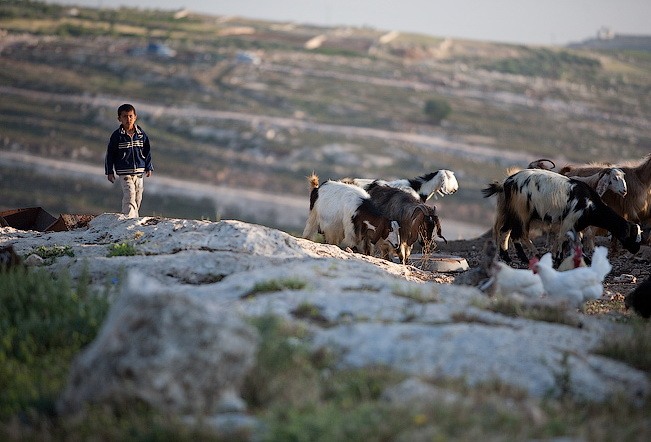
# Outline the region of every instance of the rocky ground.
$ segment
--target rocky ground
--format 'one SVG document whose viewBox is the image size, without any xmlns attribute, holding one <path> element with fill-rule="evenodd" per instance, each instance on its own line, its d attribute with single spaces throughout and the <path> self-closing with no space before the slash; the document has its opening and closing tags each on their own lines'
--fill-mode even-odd
<svg viewBox="0 0 651 442">
<path fill-rule="evenodd" d="M 616 316 L 632 314 L 624 308 L 624 296 L 632 291 L 638 283 L 649 277 L 651 273 L 651 246 L 642 246 L 639 252 L 633 255 L 623 250 L 615 251 L 609 250 L 609 259 L 613 267 L 611 271 L 606 277 L 604 284 L 604 296 L 599 300 L 589 302 L 586 306 L 586 313 L 593 314 L 606 314 Z M 478 266 L 483 257 L 483 248 L 489 233 L 473 239 L 450 241 L 446 244 L 438 243 L 437 251 L 462 257 L 466 259 L 470 268 Z M 595 244 L 610 247 L 610 239 L 603 237 L 598 237 Z M 539 249 L 546 250 L 545 238 L 538 238 L 535 242 Z M 439 282 L 451 282 L 456 278 L 453 273 Z M 514 252 L 511 248 L 511 254 L 515 267 L 518 263 Z"/>
<path fill-rule="evenodd" d="M 536 397 L 558 396 L 567 393 L 579 400 L 602 401 L 622 392 L 634 401 L 648 397 L 651 387 L 644 372 L 599 354 L 600 343 L 624 329 L 613 320 L 632 313 L 624 312 L 623 296 L 648 274 L 651 250 L 647 245 L 632 259 L 626 254 L 612 258 L 614 270 L 606 280 L 606 296 L 584 307 L 589 317 L 570 310 L 558 310 L 564 320 L 551 322 L 522 315 L 511 316 L 491 309 L 487 297 L 477 289 L 452 283 L 466 273 L 434 273 L 295 237 L 278 230 L 232 220 L 217 222 L 149 217 L 126 219 L 123 215 L 103 214 L 91 220 L 86 228 L 46 233 L 0 227 L 0 245 L 12 245 L 19 256 L 34 256 L 35 250 L 68 247 L 69 254 L 35 264 L 55 273 L 66 271 L 76 278 L 86 275 L 92 288 L 107 291 L 113 300 L 141 299 L 150 307 L 145 309 L 116 302 L 106 321 L 116 328 L 103 332 L 109 336 L 132 336 L 131 326 L 139 328 L 142 323 L 151 324 L 152 330 L 141 342 L 157 339 L 159 348 L 174 348 L 169 354 L 176 355 L 180 338 L 196 342 L 195 329 L 206 329 L 203 312 L 236 312 L 242 319 L 271 314 L 306 327 L 305 344 L 316 350 L 325 349 L 336 357 L 338 369 L 384 366 L 415 377 L 464 379 L 469 386 L 497 380 Z M 118 382 L 134 383 L 111 368 L 116 365 L 101 336 L 94 345 L 99 347 L 78 360 L 79 377 L 69 389 L 89 396 L 68 398 L 72 404 L 96 400 L 97 385 L 83 384 L 98 364 L 108 369 Z M 465 257 L 471 269 L 480 263 L 485 237 L 439 244 L 438 252 Z M 152 391 L 151 379 L 188 379 L 168 370 L 175 365 L 156 359 L 148 362 L 156 375 L 141 370 L 142 391 Z M 176 327 L 164 338 L 156 330 L 174 302 L 182 319 L 164 327 Z M 109 253 L 116 245 L 131 245 L 137 254 L 115 255 Z M 201 358 L 204 350 L 190 347 L 183 359 Z M 571 372 L 570 386 L 560 382 L 559 373 Z M 167 403 L 167 392 L 150 400 L 154 404 Z M 93 355 L 109 355 L 107 363 L 91 360 Z M 202 316 L 189 325 L 190 309 Z M 140 350 L 123 349 L 122 354 L 143 354 Z M 221 334 L 221 327 L 214 323 L 209 329 Z M 191 387 L 187 392 L 188 401 L 195 396 Z M 133 318 L 129 323 L 121 320 L 123 314 Z M 121 340 L 127 346 L 141 341 Z M 201 387 L 214 392 L 214 384 Z"/>
</svg>

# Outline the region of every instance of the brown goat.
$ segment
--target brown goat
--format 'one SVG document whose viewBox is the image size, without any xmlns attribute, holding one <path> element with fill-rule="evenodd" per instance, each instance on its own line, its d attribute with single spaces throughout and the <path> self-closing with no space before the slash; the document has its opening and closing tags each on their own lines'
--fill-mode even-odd
<svg viewBox="0 0 651 442">
<path fill-rule="evenodd" d="M 434 233 L 447 242 L 441 234 L 441 226 L 435 208 L 423 203 L 417 198 L 408 193 L 396 188 L 380 184 L 374 183 L 368 187 L 368 191 L 374 203 L 389 217 L 399 222 L 400 244 L 398 251 L 398 255 L 402 264 L 406 264 L 411 252 L 414 243 L 418 240 L 428 245 L 432 242 Z M 391 248 L 381 247 L 383 257 L 390 258 L 393 252 Z"/>
<path fill-rule="evenodd" d="M 605 168 L 611 167 L 615 167 L 624 170 L 627 187 L 627 193 L 625 198 L 610 191 L 608 191 L 602 195 L 603 201 L 619 215 L 630 221 L 642 224 L 647 223 L 651 220 L 651 155 L 647 155 L 643 160 L 636 163 L 629 162 L 616 165 L 602 164 L 567 165 L 560 169 L 560 173 L 567 176 L 581 176 L 586 177 L 594 174 Z"/>
</svg>

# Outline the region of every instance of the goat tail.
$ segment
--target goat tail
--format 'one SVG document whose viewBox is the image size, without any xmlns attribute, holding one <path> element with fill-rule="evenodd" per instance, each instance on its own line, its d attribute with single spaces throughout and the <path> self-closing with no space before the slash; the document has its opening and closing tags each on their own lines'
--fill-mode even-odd
<svg viewBox="0 0 651 442">
<path fill-rule="evenodd" d="M 311 175 L 307 177 L 309 185 L 310 185 L 310 190 L 312 190 L 319 187 L 319 177 L 313 171 Z"/>
<path fill-rule="evenodd" d="M 504 192 L 504 188 L 503 183 L 498 182 L 494 181 L 485 188 L 481 190 L 482 193 L 484 198 L 488 198 L 496 194 L 502 193 Z"/>
</svg>

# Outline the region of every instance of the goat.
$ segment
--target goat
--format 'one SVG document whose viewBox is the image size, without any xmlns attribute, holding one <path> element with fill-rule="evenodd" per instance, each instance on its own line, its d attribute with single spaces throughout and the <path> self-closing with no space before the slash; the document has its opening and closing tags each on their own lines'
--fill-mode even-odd
<svg viewBox="0 0 651 442">
<path fill-rule="evenodd" d="M 569 178 L 584 182 L 594 189 L 600 197 L 607 191 L 611 191 L 618 195 L 625 196 L 627 192 L 627 186 L 624 172 L 618 168 L 605 168 L 590 176 L 584 177 L 573 176 Z M 594 248 L 594 240 L 595 232 L 592 227 L 587 227 L 581 235 L 584 239 L 586 253 L 591 253 Z M 551 160 L 542 159 L 531 163 L 527 169 L 539 169 L 550 170 L 540 166 L 542 162 L 547 161 L 551 163 Z M 522 169 L 514 168 L 508 168 L 506 174 L 513 175 Z M 500 204 L 499 199 L 502 197 L 498 195 L 498 204 Z"/>
<path fill-rule="evenodd" d="M 618 165 L 595 164 L 575 165 L 567 165 L 560 169 L 560 173 L 567 176 L 589 176 L 599 172 L 608 167 L 616 167 L 620 169 L 625 173 L 627 186 L 627 191 L 626 198 L 622 198 L 613 192 L 605 192 L 602 197 L 605 203 L 621 216 L 630 221 L 642 224 L 651 221 L 651 154 L 638 163 L 625 163 Z"/>
<path fill-rule="evenodd" d="M 308 179 L 311 191 L 310 196 L 310 211 L 303 234 L 303 238 L 312 239 L 319 232 L 323 232 L 326 243 L 353 248 L 362 248 L 362 253 L 370 254 L 367 244 L 375 244 L 381 239 L 386 239 L 394 248 L 399 246 L 399 224 L 395 221 L 391 221 L 385 216 L 380 211 L 372 201 L 368 193 L 357 186 L 329 180 L 319 185 L 319 177 L 313 173 Z"/>
<path fill-rule="evenodd" d="M 356 185 L 366 190 L 376 181 L 380 184 L 398 188 L 409 193 L 424 203 L 432 197 L 448 195 L 455 193 L 458 189 L 458 183 L 453 171 L 442 169 L 429 173 L 410 179 L 403 179 L 388 181 L 372 179 L 352 178 L 345 178 L 340 181 Z"/>
<path fill-rule="evenodd" d="M 398 250 L 398 256 L 403 265 L 407 263 L 414 243 L 420 239 L 422 245 L 431 243 L 435 228 L 438 236 L 447 242 L 441 234 L 441 226 L 435 208 L 427 205 L 409 193 L 397 188 L 384 185 L 379 180 L 368 186 L 368 192 L 375 204 L 379 206 L 388 217 L 398 221 L 400 237 L 400 242 Z M 383 257 L 390 258 L 391 252 L 386 247 L 382 249 Z"/>
<path fill-rule="evenodd" d="M 603 169 L 596 173 L 587 177 L 577 176 L 571 176 L 572 179 L 586 183 L 603 199 L 605 192 L 610 191 L 614 194 L 618 195 L 622 198 L 626 196 L 627 192 L 627 184 L 625 178 L 625 174 L 623 170 L 619 168 L 608 167 Z M 583 233 L 585 249 L 588 253 L 592 252 L 594 248 L 595 229 L 589 226 Z"/>
<path fill-rule="evenodd" d="M 500 257 L 505 261 L 510 262 L 507 249 L 509 237 L 512 236 L 518 256 L 524 263 L 528 263 L 529 259 L 521 245 L 523 239 L 533 253 L 538 255 L 538 251 L 529 238 L 529 232 L 532 222 L 538 221 L 558 227 L 558 237 L 553 246 L 556 260 L 560 260 L 560 247 L 567 231 L 572 230 L 579 232 L 590 226 L 605 228 L 623 243 L 625 248 L 632 253 L 637 253 L 642 239 L 640 226 L 624 219 L 603 203 L 597 192 L 584 183 L 548 170 L 538 169 L 524 169 L 510 176 L 502 183 L 494 182 L 481 191 L 486 198 L 498 194 L 497 212 L 493 232 L 493 238 L 500 246 Z"/>
<path fill-rule="evenodd" d="M 584 182 L 594 189 L 601 198 L 607 190 L 623 198 L 627 195 L 627 183 L 625 177 L 625 173 L 621 168 L 607 167 L 589 176 L 573 175 L 569 177 L 575 180 Z"/>
</svg>

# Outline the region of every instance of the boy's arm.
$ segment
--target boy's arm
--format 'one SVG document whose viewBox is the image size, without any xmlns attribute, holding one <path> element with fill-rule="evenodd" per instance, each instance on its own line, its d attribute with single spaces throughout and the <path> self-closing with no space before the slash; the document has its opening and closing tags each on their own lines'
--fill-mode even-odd
<svg viewBox="0 0 651 442">
<path fill-rule="evenodd" d="M 117 142 L 112 134 L 108 142 L 107 149 L 105 159 L 105 176 L 106 174 L 108 179 L 112 184 L 115 180 L 114 167 L 114 162 L 113 157 L 115 149 Z"/>
<path fill-rule="evenodd" d="M 149 177 L 152 175 L 154 168 L 153 168 L 151 152 L 150 142 L 148 136 L 145 136 L 143 150 L 145 157 L 145 177 Z"/>
</svg>

